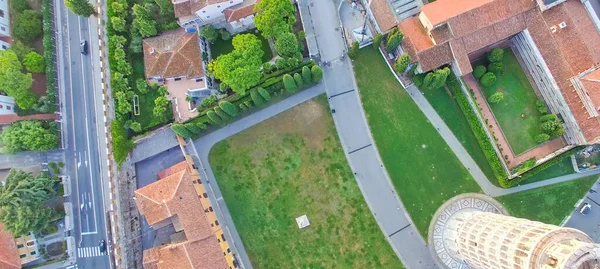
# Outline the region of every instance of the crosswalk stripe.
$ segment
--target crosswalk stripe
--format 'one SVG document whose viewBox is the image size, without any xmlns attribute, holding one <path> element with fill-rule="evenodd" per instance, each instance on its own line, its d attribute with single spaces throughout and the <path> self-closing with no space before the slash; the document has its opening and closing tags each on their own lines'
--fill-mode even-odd
<svg viewBox="0 0 600 269">
<path fill-rule="evenodd" d="M 78 257 L 84 258 L 87 257 L 91 257 L 102 256 L 105 254 L 100 251 L 100 247 L 98 246 L 94 247 L 87 247 L 77 248 Z"/>
</svg>

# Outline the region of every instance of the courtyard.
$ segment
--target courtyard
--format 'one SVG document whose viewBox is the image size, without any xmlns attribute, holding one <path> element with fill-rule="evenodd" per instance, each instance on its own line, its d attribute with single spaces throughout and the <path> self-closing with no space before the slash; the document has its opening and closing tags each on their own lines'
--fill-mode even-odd
<svg viewBox="0 0 600 269">
<path fill-rule="evenodd" d="M 233 36 L 225 41 L 220 35 L 215 42 L 210 45 L 211 57 L 215 60 L 219 55 L 227 54 L 233 51 L 233 46 L 232 42 Z M 263 62 L 267 62 L 271 60 L 273 56 L 271 49 L 268 42 L 258 31 L 254 30 L 244 32 L 239 34 L 254 34 L 261 42 L 264 53 L 262 59 Z"/>
<path fill-rule="evenodd" d="M 350 169 L 338 139 L 325 96 L 319 96 L 240 133 L 218 143 L 212 150 L 209 156 L 210 162 L 234 222 L 254 267 L 265 268 L 404 268 L 381 232 L 364 200 Z M 311 226 L 302 229 L 298 228 L 295 218 L 307 214 Z"/>
</svg>

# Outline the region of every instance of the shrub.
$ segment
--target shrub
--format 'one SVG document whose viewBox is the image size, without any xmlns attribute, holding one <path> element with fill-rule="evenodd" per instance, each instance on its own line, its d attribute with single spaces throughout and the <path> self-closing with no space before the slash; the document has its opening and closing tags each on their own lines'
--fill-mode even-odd
<svg viewBox="0 0 600 269">
<path fill-rule="evenodd" d="M 313 81 L 314 82 L 320 82 L 323 77 L 323 71 L 320 66 L 316 65 L 313 65 L 312 69 L 311 67 L 311 73 Z"/>
<path fill-rule="evenodd" d="M 200 134 L 202 130 L 199 125 L 193 122 L 188 122 L 190 123 L 187 123 L 183 126 L 193 134 Z"/>
<path fill-rule="evenodd" d="M 538 111 L 542 114 L 547 114 L 548 112 L 548 108 L 545 104 L 543 100 L 540 99 L 536 101 L 536 106 Z"/>
<path fill-rule="evenodd" d="M 538 144 L 540 144 L 550 139 L 550 135 L 543 133 L 542 134 L 538 134 L 540 135 L 535 136 L 534 141 Z"/>
<path fill-rule="evenodd" d="M 268 73 L 272 72 L 274 68 L 273 64 L 269 63 L 270 62 L 265 62 L 263 65 L 263 71 L 267 73 Z"/>
<path fill-rule="evenodd" d="M 276 51 L 280 56 L 288 58 L 291 57 L 295 57 L 299 53 L 298 46 L 298 41 L 295 35 L 290 32 L 289 32 L 278 35 L 275 41 L 275 47 Z"/>
<path fill-rule="evenodd" d="M 488 98 L 488 102 L 492 103 L 493 104 L 499 103 L 504 97 L 503 93 L 499 92 L 497 92 L 493 94 Z"/>
<path fill-rule="evenodd" d="M 553 121 L 558 120 L 557 115 L 555 114 L 550 114 L 546 115 L 540 117 L 540 122 L 543 123 L 549 121 Z"/>
<path fill-rule="evenodd" d="M 27 44 L 31 43 L 41 36 L 43 32 L 42 23 L 42 15 L 40 12 L 33 10 L 25 10 L 21 13 L 16 15 L 14 26 L 12 29 L 12 33 L 14 38 Z"/>
<path fill-rule="evenodd" d="M 394 52 L 401 43 L 404 36 L 402 32 L 401 32 L 396 28 L 394 28 L 388 35 L 386 47 L 386 51 L 390 52 L 390 53 Z"/>
<path fill-rule="evenodd" d="M 288 62 L 283 58 L 279 58 L 275 60 L 275 65 L 278 70 L 280 70 L 284 69 L 288 67 Z"/>
<path fill-rule="evenodd" d="M 206 115 L 212 123 L 219 125 L 223 123 L 223 121 L 214 111 L 210 110 L 211 111 L 207 111 Z"/>
<path fill-rule="evenodd" d="M 214 105 L 215 103 L 216 105 L 216 96 L 212 95 L 208 97 L 203 99 L 201 103 L 201 106 L 204 107 L 209 107 Z"/>
<path fill-rule="evenodd" d="M 251 108 L 253 107 L 253 102 L 250 100 L 248 100 L 243 103 L 246 107 Z"/>
<path fill-rule="evenodd" d="M 213 43 L 216 41 L 219 36 L 218 30 L 213 26 L 209 24 L 209 25 L 204 26 L 199 32 L 199 35 L 207 40 L 208 42 Z"/>
<path fill-rule="evenodd" d="M 479 65 L 475 67 L 473 71 L 473 76 L 478 80 L 487 72 L 486 67 L 482 65 Z"/>
<path fill-rule="evenodd" d="M 248 109 L 248 107 L 243 103 L 241 103 L 238 105 L 240 110 L 244 111 Z"/>
<path fill-rule="evenodd" d="M 394 64 L 394 70 L 399 73 L 404 73 L 409 65 L 411 60 L 409 55 L 407 53 L 403 53 Z"/>
<path fill-rule="evenodd" d="M 257 87 L 257 91 L 264 100 L 268 102 L 269 100 L 270 102 L 271 97 L 269 93 L 263 88 L 259 87 L 258 89 Z"/>
<path fill-rule="evenodd" d="M 496 81 L 496 77 L 494 73 L 489 72 L 487 73 L 481 77 L 480 81 L 481 85 L 485 87 L 489 87 L 495 83 Z"/>
<path fill-rule="evenodd" d="M 356 40 L 355 42 L 353 42 L 351 47 L 348 52 L 348 57 L 349 55 L 350 59 L 354 59 L 358 56 L 359 48 L 359 44 Z"/>
<path fill-rule="evenodd" d="M 18 14 L 30 8 L 28 1 L 20 0 L 11 0 L 10 3 L 11 8 Z"/>
<path fill-rule="evenodd" d="M 285 89 L 290 92 L 294 92 L 298 89 L 298 85 L 296 83 L 294 79 L 291 75 L 287 74 L 286 73 L 283 77 L 283 81 Z"/>
<path fill-rule="evenodd" d="M 498 74 L 499 72 L 500 74 L 503 69 L 503 63 L 501 62 L 491 62 L 488 66 L 488 71 L 491 72 Z"/>
<path fill-rule="evenodd" d="M 296 59 L 298 58 L 289 58 L 285 61 L 287 61 L 287 68 L 292 68 L 296 67 L 300 64 L 300 60 Z"/>
<path fill-rule="evenodd" d="M 147 93 L 148 87 L 147 83 L 146 83 L 145 79 L 141 78 L 138 78 L 135 83 L 137 91 L 142 94 L 143 94 Z"/>
<path fill-rule="evenodd" d="M 301 74 L 305 84 L 308 84 L 312 82 L 312 75 L 310 70 L 307 66 L 303 66 L 302 69 Z"/>
<path fill-rule="evenodd" d="M 229 115 L 229 116 L 234 117 L 238 115 L 238 110 L 236 106 L 231 103 L 227 101 L 224 100 L 219 102 L 219 106 L 223 111 Z"/>
<path fill-rule="evenodd" d="M 225 28 L 219 30 L 221 37 L 222 40 L 229 40 L 231 39 L 231 35 Z"/>
<path fill-rule="evenodd" d="M 423 81 L 420 87 L 425 90 L 434 90 L 443 87 L 446 82 L 447 78 L 451 72 L 449 68 L 447 67 L 446 67 L 442 69 L 438 69 L 427 73 L 423 79 Z"/>
<path fill-rule="evenodd" d="M 122 122 L 115 118 L 111 123 L 112 147 L 113 153 L 116 163 L 120 164 L 126 159 L 128 154 L 130 150 L 132 150 L 135 145 L 132 140 L 129 139 L 127 131 Z"/>
<path fill-rule="evenodd" d="M 231 120 L 232 118 L 219 107 L 218 106 L 213 108 L 215 112 L 222 120 L 226 122 Z"/>
<path fill-rule="evenodd" d="M 306 35 L 304 31 L 299 31 L 297 35 L 298 36 L 298 40 L 300 40 L 301 41 L 306 39 Z"/>
<path fill-rule="evenodd" d="M 258 106 L 259 106 L 263 105 L 265 101 L 257 91 L 256 89 L 252 89 L 250 92 L 251 99 L 254 104 Z M 252 107 L 250 102 L 250 106 L 249 104 L 245 104 L 249 106 L 247 107 Z"/>
<path fill-rule="evenodd" d="M 175 123 L 171 127 L 172 131 L 181 136 L 185 138 L 189 138 L 192 137 L 193 133 L 184 126 L 185 125 Z"/>
<path fill-rule="evenodd" d="M 30 52 L 24 57 L 23 62 L 23 64 L 28 71 L 32 73 L 44 73 L 45 71 L 45 61 L 43 56 L 36 52 Z"/>
<path fill-rule="evenodd" d="M 500 48 L 494 48 L 489 52 L 487 57 L 489 62 L 501 62 L 503 58 L 504 52 L 504 50 Z"/>
<path fill-rule="evenodd" d="M 383 37 L 384 36 L 380 33 L 377 33 L 374 38 L 373 41 L 373 45 L 375 48 L 379 48 L 381 44 Z"/>
<path fill-rule="evenodd" d="M 302 88 L 304 85 L 303 79 L 301 75 L 299 73 L 295 73 L 293 76 L 294 80 L 295 81 L 297 86 L 299 87 L 297 88 Z"/>
<path fill-rule="evenodd" d="M 535 157 L 532 158 L 527 160 L 513 168 L 512 171 L 517 173 L 521 173 L 535 166 L 536 162 L 536 161 Z"/>
</svg>

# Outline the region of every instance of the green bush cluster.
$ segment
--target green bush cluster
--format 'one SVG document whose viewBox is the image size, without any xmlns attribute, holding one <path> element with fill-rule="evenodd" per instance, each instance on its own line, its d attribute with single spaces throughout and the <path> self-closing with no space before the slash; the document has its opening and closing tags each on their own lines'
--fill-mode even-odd
<svg viewBox="0 0 600 269">
<path fill-rule="evenodd" d="M 438 89 L 444 86 L 447 81 L 447 79 L 451 73 L 450 69 L 446 66 L 445 68 L 433 70 L 425 74 L 421 74 L 413 77 L 414 84 L 421 89 L 426 90 L 433 90 Z"/>
<path fill-rule="evenodd" d="M 119 121 L 118 119 L 114 119 L 111 123 L 111 129 L 112 145 L 113 145 L 112 149 L 115 160 L 119 165 L 126 159 L 129 152 L 133 149 L 135 145 L 131 139 L 129 139 L 127 130 L 124 126 L 124 123 Z"/>
<path fill-rule="evenodd" d="M 525 161 L 513 168 L 511 172 L 514 173 L 522 173 L 525 171 L 526 171 L 535 166 L 536 162 L 536 158 L 534 157 Z"/>
<path fill-rule="evenodd" d="M 43 0 L 42 3 L 43 31 L 43 38 L 42 42 L 44 50 L 44 58 L 46 78 L 46 96 L 41 98 L 38 103 L 34 108 L 38 111 L 46 113 L 53 113 L 56 109 L 56 90 L 57 86 L 55 66 L 54 64 L 56 60 L 56 54 L 54 36 L 55 27 L 53 18 L 51 0 Z"/>
<path fill-rule="evenodd" d="M 504 96 L 502 92 L 495 92 L 495 93 L 491 95 L 488 99 L 488 102 L 494 104 L 499 103 L 502 99 L 503 101 Z"/>
<path fill-rule="evenodd" d="M 348 55 L 350 59 L 355 59 L 357 57 L 359 50 L 359 45 L 358 41 L 354 41 L 356 42 L 353 42 L 351 47 L 348 52 Z"/>
<path fill-rule="evenodd" d="M 493 48 L 488 54 L 487 58 L 489 62 L 501 62 L 503 59 L 504 54 L 504 50 L 500 48 Z"/>
<path fill-rule="evenodd" d="M 386 51 L 390 53 L 391 53 L 395 52 L 397 48 L 401 43 L 403 39 L 404 35 L 397 27 L 394 27 L 387 36 L 386 45 Z"/>
<path fill-rule="evenodd" d="M 550 139 L 550 135 L 543 133 L 541 134 L 540 134 L 534 137 L 534 141 L 538 144 L 540 144 Z"/>
<path fill-rule="evenodd" d="M 496 77 L 494 73 L 490 72 L 488 72 L 481 77 L 480 81 L 481 85 L 485 87 L 489 87 L 495 83 L 496 81 Z"/>
<path fill-rule="evenodd" d="M 411 60 L 409 55 L 407 53 L 403 53 L 394 64 L 394 70 L 399 73 L 404 73 L 409 65 Z"/>
<path fill-rule="evenodd" d="M 207 128 L 206 124 L 201 123 L 187 122 L 189 123 L 182 124 L 176 123 L 171 126 L 172 131 L 173 131 L 177 134 L 185 138 L 189 138 L 193 136 L 193 135 L 200 134 L 202 130 L 206 129 Z"/>
<path fill-rule="evenodd" d="M 482 65 L 479 65 L 474 68 L 473 73 L 472 73 L 475 78 L 475 79 L 479 80 L 487 71 L 486 67 Z"/>
<path fill-rule="evenodd" d="M 538 111 L 542 114 L 547 114 L 548 112 L 548 108 L 545 104 L 543 100 L 539 99 L 536 102 L 536 107 Z"/>
</svg>

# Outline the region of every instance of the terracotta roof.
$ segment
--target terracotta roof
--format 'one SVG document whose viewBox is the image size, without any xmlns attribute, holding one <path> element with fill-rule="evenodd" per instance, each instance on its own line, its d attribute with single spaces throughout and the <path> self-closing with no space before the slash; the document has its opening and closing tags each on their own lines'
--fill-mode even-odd
<svg viewBox="0 0 600 269">
<path fill-rule="evenodd" d="M 371 0 L 370 8 L 382 32 L 386 32 L 388 31 L 397 25 L 397 21 L 387 0 Z"/>
<path fill-rule="evenodd" d="M 170 167 L 159 172 L 158 175 L 159 178 L 164 178 L 170 175 L 171 175 L 175 174 L 184 170 L 187 170 L 189 174 L 189 171 L 190 173 L 188 164 L 186 161 L 182 161 L 182 162 L 176 164 Z"/>
<path fill-rule="evenodd" d="M 174 2 L 174 13 L 176 18 L 192 15 L 194 13 L 204 8 L 209 5 L 217 4 L 231 1 L 229 0 L 186 0 L 188 1 Z"/>
<path fill-rule="evenodd" d="M 197 78 L 204 75 L 198 37 L 198 33 L 187 33 L 181 28 L 163 33 L 160 36 L 149 38 L 143 40 L 144 58 L 145 73 L 147 77 L 155 77 L 164 78 L 184 76 L 189 79 Z"/>
<path fill-rule="evenodd" d="M 494 0 L 437 0 L 437 1 L 427 4 L 422 7 L 421 11 L 425 14 L 429 21 L 434 27 L 441 23 L 445 22 L 451 18 L 467 12 L 484 5 L 493 1 Z"/>
<path fill-rule="evenodd" d="M 177 18 L 188 16 L 192 15 L 193 13 L 191 9 L 191 5 L 190 1 L 186 1 L 182 2 L 176 3 L 173 4 L 174 10 L 174 16 Z"/>
<path fill-rule="evenodd" d="M 0 269 L 21 269 L 21 264 L 14 238 L 11 233 L 5 231 L 2 223 L 0 223 Z"/>
<path fill-rule="evenodd" d="M 39 114 L 23 116 L 19 116 L 16 114 L 7 114 L 5 115 L 0 115 L 0 125 L 10 124 L 17 121 L 25 120 L 29 120 L 33 119 L 38 120 L 55 120 L 59 119 L 59 118 L 57 114 Z"/>
<path fill-rule="evenodd" d="M 431 47 L 434 45 L 432 40 L 427 34 L 426 30 L 420 22 L 418 17 L 411 17 L 402 21 L 399 25 L 399 29 L 404 35 L 403 43 L 409 40 L 412 46 L 417 53 Z"/>
<path fill-rule="evenodd" d="M 233 22 L 249 16 L 253 14 L 254 14 L 254 9 L 255 5 L 260 1 L 257 1 L 256 3 L 249 5 L 237 8 L 229 8 L 223 11 L 227 22 Z"/>
</svg>

